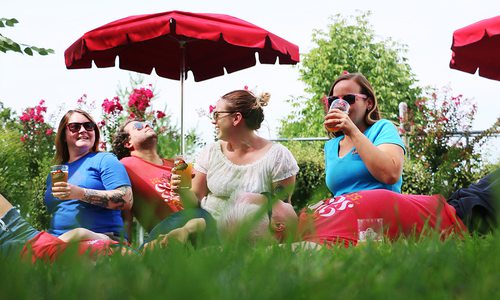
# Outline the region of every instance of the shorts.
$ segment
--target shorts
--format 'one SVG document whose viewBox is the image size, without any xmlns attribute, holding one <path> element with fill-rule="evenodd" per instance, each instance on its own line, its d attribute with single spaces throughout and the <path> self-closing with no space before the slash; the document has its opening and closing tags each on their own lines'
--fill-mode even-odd
<svg viewBox="0 0 500 300">
<path fill-rule="evenodd" d="M 22 248 L 28 241 L 36 236 L 40 232 L 31 226 L 19 213 L 16 208 L 11 208 L 4 216 L 0 218 L 0 253 L 4 255 L 16 253 L 19 254 Z"/>
</svg>

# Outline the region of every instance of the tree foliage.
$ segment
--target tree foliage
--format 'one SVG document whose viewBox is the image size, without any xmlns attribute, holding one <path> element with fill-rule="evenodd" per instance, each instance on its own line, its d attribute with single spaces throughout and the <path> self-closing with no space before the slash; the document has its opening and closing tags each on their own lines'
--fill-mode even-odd
<svg viewBox="0 0 500 300">
<path fill-rule="evenodd" d="M 334 80 L 345 71 L 352 73 L 357 72 L 363 73 L 373 85 L 384 117 L 393 120 L 397 120 L 398 103 L 404 101 L 412 104 L 419 94 L 421 89 L 414 87 L 416 81 L 404 55 L 407 51 L 406 46 L 400 45 L 390 39 L 378 40 L 368 20 L 370 13 L 366 12 L 353 17 L 347 18 L 337 15 L 331 18 L 332 23 L 328 26 L 327 31 L 315 30 L 312 39 L 316 46 L 309 53 L 303 54 L 302 61 L 300 68 L 301 79 L 307 86 L 306 91 L 310 96 L 301 96 L 288 100 L 294 111 L 281 122 L 280 135 L 284 137 L 313 137 L 324 136 L 323 120 L 324 112 L 320 99 L 328 93 Z"/>
<path fill-rule="evenodd" d="M 12 51 L 33 56 L 33 53 L 36 52 L 41 55 L 53 54 L 54 50 L 47 48 L 42 48 L 21 43 L 16 42 L 4 35 L 0 34 L 0 51 L 4 53 L 8 51 Z M 9 19 L 5 18 L 0 18 L 0 28 L 5 28 L 6 26 L 13 27 L 18 23 L 19 23 L 17 19 L 13 18 Z"/>
</svg>

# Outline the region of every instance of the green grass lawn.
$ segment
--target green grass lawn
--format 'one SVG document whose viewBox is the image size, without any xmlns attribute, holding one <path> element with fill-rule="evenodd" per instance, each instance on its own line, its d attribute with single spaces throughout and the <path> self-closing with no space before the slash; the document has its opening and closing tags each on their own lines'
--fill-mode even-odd
<svg viewBox="0 0 500 300">
<path fill-rule="evenodd" d="M 497 235 L 481 238 L 451 239 L 443 242 L 433 236 L 419 241 L 403 240 L 392 243 L 369 244 L 353 248 L 324 249 L 319 251 L 301 249 L 293 251 L 289 247 L 241 246 L 231 246 L 197 249 L 175 245 L 169 248 L 155 250 L 144 255 L 104 257 L 93 263 L 81 257 L 77 258 L 68 253 L 52 264 L 39 262 L 34 265 L 27 261 L 20 261 L 18 257 L 0 257 L 0 299 L 199 299 L 412 299 L 500 299 L 500 239 Z"/>
</svg>

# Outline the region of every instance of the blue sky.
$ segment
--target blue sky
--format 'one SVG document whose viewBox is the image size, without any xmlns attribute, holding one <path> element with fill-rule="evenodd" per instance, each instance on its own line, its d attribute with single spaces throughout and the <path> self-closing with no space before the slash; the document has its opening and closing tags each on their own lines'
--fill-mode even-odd
<svg viewBox="0 0 500 300">
<path fill-rule="evenodd" d="M 118 68 L 74 70 L 66 70 L 64 63 L 64 50 L 85 32 L 117 19 L 132 15 L 177 10 L 229 14 L 260 26 L 298 45 L 302 54 L 312 48 L 311 37 L 314 29 L 325 29 L 330 21 L 329 17 L 338 13 L 348 16 L 359 10 L 373 12 L 370 21 L 380 38 L 390 38 L 407 45 L 409 62 L 420 84 L 440 87 L 449 84 L 455 92 L 474 99 L 478 104 L 478 116 L 473 128 L 478 130 L 488 128 L 500 116 L 500 82 L 449 69 L 453 31 L 474 22 L 500 14 L 500 6 L 496 0 L 489 0 L 477 2 L 460 0 L 422 1 L 327 1 L 321 0 L 299 1 L 264 1 L 260 0 L 250 1 L 152 1 L 112 0 L 102 1 L 88 0 L 78 5 L 70 1 L 4 1 L 1 6 L 1 17 L 16 17 L 20 22 L 16 27 L 4 29 L 0 32 L 17 41 L 54 49 L 56 54 L 43 57 L 38 56 L 30 57 L 16 53 L 0 54 L 0 101 L 19 112 L 25 107 L 36 105 L 41 98 L 49 105 L 49 113 L 55 113 L 60 103 L 65 103 L 65 109 L 73 107 L 80 96 L 85 93 L 100 105 L 104 99 L 114 97 L 118 85 L 127 86 L 129 73 Z M 304 85 L 299 81 L 297 68 L 277 65 L 258 65 L 252 68 L 202 82 L 195 83 L 191 76 L 185 84 L 185 128 L 195 128 L 207 138 L 211 137 L 212 130 L 208 119 L 198 117 L 197 110 L 205 110 L 226 92 L 246 85 L 257 91 L 269 91 L 273 97 L 266 111 L 266 122 L 260 132 L 263 136 L 274 137 L 278 120 L 287 115 L 289 108 L 284 101 L 291 96 L 307 96 L 304 92 Z M 166 104 L 170 113 L 175 116 L 179 116 L 180 82 L 152 76 L 145 77 L 145 82 L 154 84 L 161 95 L 154 106 L 162 110 Z M 493 150 L 492 156 L 500 158 L 500 150 Z"/>
</svg>

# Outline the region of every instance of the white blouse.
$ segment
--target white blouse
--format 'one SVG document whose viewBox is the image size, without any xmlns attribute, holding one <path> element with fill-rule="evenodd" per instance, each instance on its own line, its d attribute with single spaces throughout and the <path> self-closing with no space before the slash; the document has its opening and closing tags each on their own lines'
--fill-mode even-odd
<svg viewBox="0 0 500 300">
<path fill-rule="evenodd" d="M 239 193 L 246 192 L 257 193 L 268 192 L 272 192 L 272 183 L 286 179 L 297 174 L 299 170 L 296 160 L 288 149 L 281 144 L 273 143 L 265 155 L 256 161 L 245 165 L 237 165 L 233 163 L 223 154 L 220 142 L 217 142 L 205 147 L 198 156 L 194 168 L 198 171 L 207 175 L 208 195 L 201 202 L 201 206 L 210 213 L 217 221 L 226 205 L 235 199 Z"/>
</svg>

